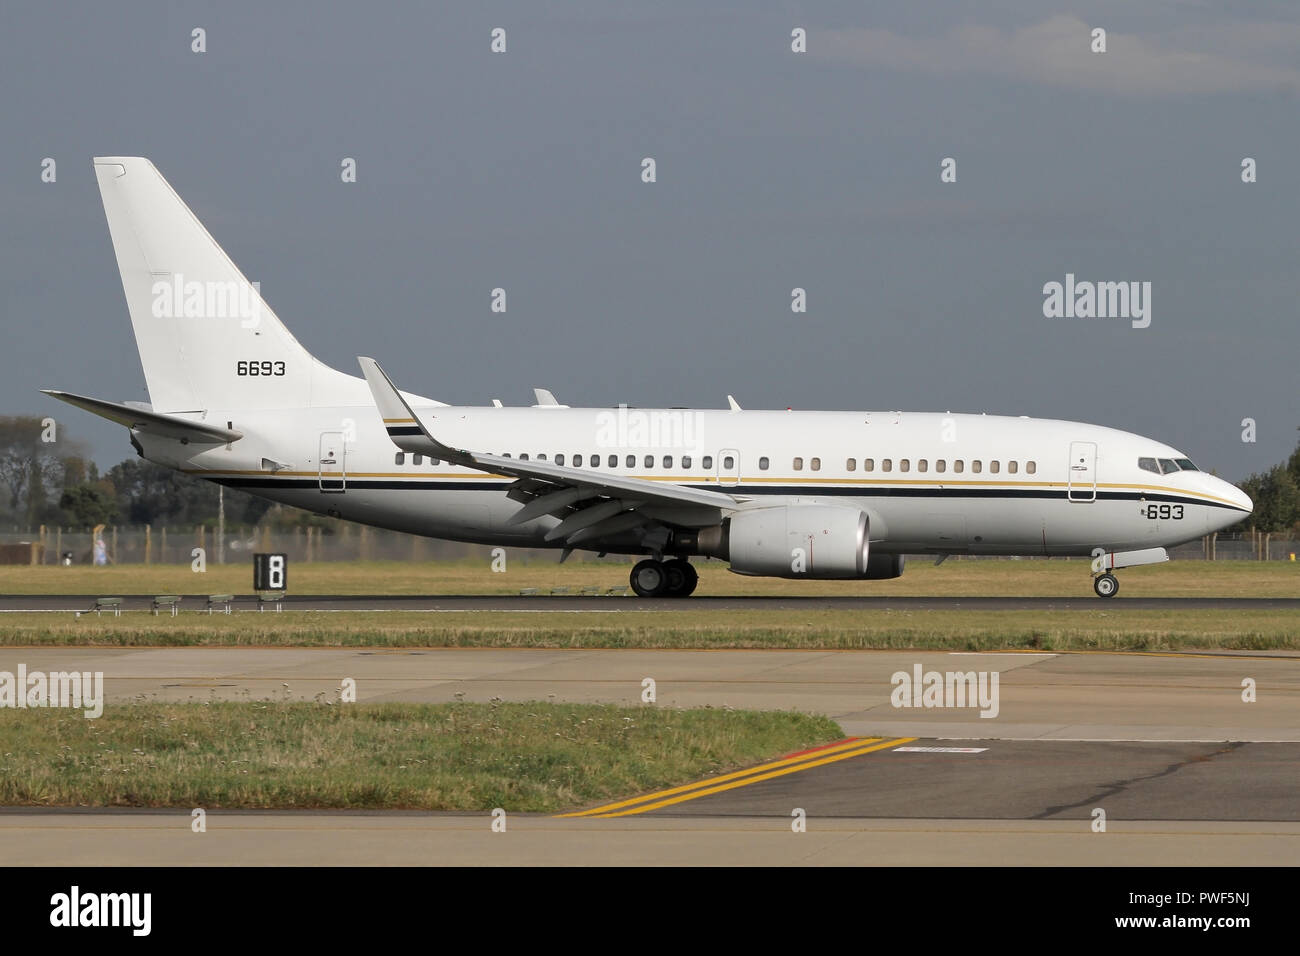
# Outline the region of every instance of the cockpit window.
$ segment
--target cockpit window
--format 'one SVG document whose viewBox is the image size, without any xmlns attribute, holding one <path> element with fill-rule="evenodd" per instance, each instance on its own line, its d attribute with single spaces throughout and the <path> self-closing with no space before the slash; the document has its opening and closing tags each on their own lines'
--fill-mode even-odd
<svg viewBox="0 0 1300 956">
<path fill-rule="evenodd" d="M 1161 474 L 1160 469 L 1155 458 L 1151 457 L 1142 457 L 1138 459 L 1138 468 L 1157 474 Z"/>
<path fill-rule="evenodd" d="M 1199 471 L 1199 470 L 1190 459 L 1184 458 L 1180 458 L 1175 460 L 1176 462 L 1182 470 L 1193 471 Z"/>
<path fill-rule="evenodd" d="M 1178 465 L 1171 459 L 1159 459 L 1159 462 L 1162 474 L 1170 474 L 1179 471 Z"/>
</svg>

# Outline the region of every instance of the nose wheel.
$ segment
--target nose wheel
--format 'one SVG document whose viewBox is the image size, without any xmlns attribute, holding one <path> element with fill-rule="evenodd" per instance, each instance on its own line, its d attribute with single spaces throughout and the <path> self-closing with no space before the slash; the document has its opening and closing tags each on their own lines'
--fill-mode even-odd
<svg viewBox="0 0 1300 956">
<path fill-rule="evenodd" d="M 1118 593 L 1119 587 L 1118 579 L 1112 574 L 1108 572 L 1094 578 L 1093 583 L 1095 593 L 1100 597 L 1105 598 L 1109 598 L 1114 596 Z"/>
</svg>

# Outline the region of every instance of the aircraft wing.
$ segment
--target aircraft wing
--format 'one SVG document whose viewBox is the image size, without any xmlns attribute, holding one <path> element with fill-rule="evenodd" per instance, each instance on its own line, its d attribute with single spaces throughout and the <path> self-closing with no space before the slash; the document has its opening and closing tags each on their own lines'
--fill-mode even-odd
<svg viewBox="0 0 1300 956">
<path fill-rule="evenodd" d="M 523 504 L 509 522 L 517 524 L 550 514 L 562 520 L 547 535 L 547 540 L 561 540 L 572 545 L 640 527 L 667 525 L 705 527 L 719 523 L 724 513 L 737 510 L 745 498 L 716 491 L 568 467 L 542 461 L 524 460 L 454 448 L 436 439 L 408 404 L 375 360 L 361 356 L 359 362 L 393 443 L 403 450 L 445 460 L 450 463 L 519 479 L 508 495 Z"/>
<path fill-rule="evenodd" d="M 238 431 L 157 412 L 127 404 L 108 401 L 56 390 L 42 389 L 43 393 L 106 419 L 123 425 L 132 430 L 198 444 L 217 444 L 233 442 L 244 436 Z"/>
</svg>

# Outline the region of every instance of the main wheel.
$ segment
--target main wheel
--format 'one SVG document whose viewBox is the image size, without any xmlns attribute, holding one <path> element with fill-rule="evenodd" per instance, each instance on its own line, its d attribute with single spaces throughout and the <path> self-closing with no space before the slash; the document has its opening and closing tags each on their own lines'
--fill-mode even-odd
<svg viewBox="0 0 1300 956">
<path fill-rule="evenodd" d="M 686 575 L 686 585 L 681 595 L 683 597 L 689 596 L 695 591 L 698 584 L 699 578 L 697 570 L 687 561 L 682 561 L 683 569 Z"/>
<path fill-rule="evenodd" d="M 1111 573 L 1106 573 L 1099 576 L 1094 579 L 1094 590 L 1099 597 L 1108 598 L 1112 597 L 1118 593 L 1119 587 L 1118 579 Z"/>
<path fill-rule="evenodd" d="M 652 559 L 647 559 L 641 561 L 634 566 L 630 574 L 630 585 L 638 596 L 650 598 L 663 596 L 667 591 L 669 579 L 663 563 Z"/>
<path fill-rule="evenodd" d="M 665 562 L 663 566 L 668 579 L 666 596 L 675 597 L 685 597 L 693 593 L 698 583 L 698 574 L 695 569 L 688 561 L 681 559 L 672 559 Z"/>
</svg>

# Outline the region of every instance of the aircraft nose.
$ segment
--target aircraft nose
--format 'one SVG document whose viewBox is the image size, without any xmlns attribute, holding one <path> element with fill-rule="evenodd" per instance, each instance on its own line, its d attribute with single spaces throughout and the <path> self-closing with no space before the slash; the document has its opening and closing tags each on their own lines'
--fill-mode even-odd
<svg viewBox="0 0 1300 956">
<path fill-rule="evenodd" d="M 1210 509 L 1219 513 L 1212 517 L 1213 526 L 1212 530 L 1218 530 L 1237 523 L 1253 512 L 1254 504 L 1250 497 L 1234 485 L 1220 479 L 1215 479 L 1218 483 L 1215 491 L 1217 496 L 1233 504 L 1233 509 Z"/>
</svg>

